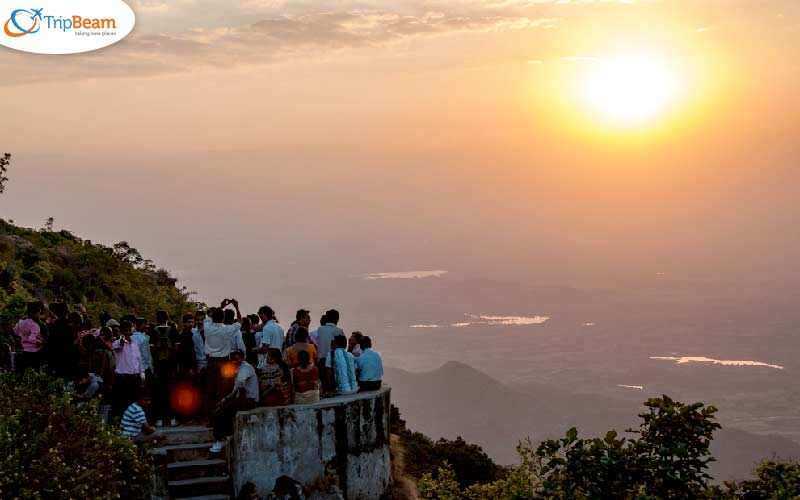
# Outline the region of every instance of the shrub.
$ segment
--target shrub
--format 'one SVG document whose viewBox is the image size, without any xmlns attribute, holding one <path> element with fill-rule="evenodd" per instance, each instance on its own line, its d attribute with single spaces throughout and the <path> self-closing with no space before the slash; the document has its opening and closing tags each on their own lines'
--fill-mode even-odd
<svg viewBox="0 0 800 500">
<path fill-rule="evenodd" d="M 756 470 L 757 478 L 739 483 L 727 483 L 728 493 L 727 498 L 744 498 L 750 500 L 772 500 L 795 499 L 800 498 L 800 462 L 792 462 L 772 460 L 763 463 Z"/>
<path fill-rule="evenodd" d="M 0 498 L 18 499 L 51 499 L 74 498 L 86 499 L 143 498 L 150 488 L 150 468 L 147 452 L 120 435 L 115 428 L 105 425 L 95 411 L 88 407 L 78 408 L 72 405 L 62 382 L 29 370 L 21 379 L 12 374 L 0 375 Z"/>
<path fill-rule="evenodd" d="M 484 451 L 481 447 L 475 444 L 468 443 L 460 436 L 453 440 L 442 438 L 435 442 L 425 435 L 408 429 L 397 408 L 392 404 L 391 413 L 391 423 L 392 433 L 397 434 L 401 437 L 404 450 L 405 466 L 404 472 L 409 476 L 420 480 L 429 471 L 441 471 L 446 474 L 452 472 L 453 478 L 462 489 L 477 483 L 487 483 L 498 479 L 504 476 L 505 470 L 494 462 Z M 430 480 L 431 484 L 435 481 L 431 476 Z"/>
</svg>

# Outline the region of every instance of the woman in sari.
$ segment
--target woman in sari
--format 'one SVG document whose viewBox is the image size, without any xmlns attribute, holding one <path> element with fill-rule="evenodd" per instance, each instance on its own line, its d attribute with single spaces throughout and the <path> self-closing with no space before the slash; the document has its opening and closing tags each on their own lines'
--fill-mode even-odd
<svg viewBox="0 0 800 500">
<path fill-rule="evenodd" d="M 270 348 L 267 353 L 265 366 L 262 369 L 259 377 L 260 381 L 260 391 L 261 401 L 264 406 L 283 406 L 291 404 L 292 388 L 291 375 L 288 367 L 284 361 L 280 349 Z"/>
<path fill-rule="evenodd" d="M 312 362 L 309 352 L 305 350 L 301 350 L 298 354 L 298 365 L 292 369 L 293 381 L 295 396 L 295 404 L 301 404 L 318 402 L 320 397 L 319 386 L 319 378 L 318 369 L 316 363 Z"/>
</svg>

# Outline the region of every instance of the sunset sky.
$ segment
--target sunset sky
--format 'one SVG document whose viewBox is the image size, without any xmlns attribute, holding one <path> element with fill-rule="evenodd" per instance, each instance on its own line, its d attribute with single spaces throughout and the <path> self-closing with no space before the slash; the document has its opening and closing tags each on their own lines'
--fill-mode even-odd
<svg viewBox="0 0 800 500">
<path fill-rule="evenodd" d="M 174 270 L 186 285 L 213 299 L 244 281 L 298 283 L 329 272 L 334 276 L 421 269 L 580 284 L 638 282 L 666 273 L 680 278 L 788 282 L 798 277 L 800 211 L 796 201 L 800 179 L 798 121 L 800 114 L 800 2 L 793 0 L 601 1 L 496 0 L 327 1 L 135 0 L 137 25 L 130 37 L 114 46 L 79 56 L 41 56 L 0 49 L 2 149 L 14 154 L 10 185 L 0 200 L 0 217 L 38 228 L 47 217 L 88 239 L 110 243 L 125 239 L 159 264 Z M 263 290 L 250 284 L 248 305 L 256 305 Z"/>
</svg>

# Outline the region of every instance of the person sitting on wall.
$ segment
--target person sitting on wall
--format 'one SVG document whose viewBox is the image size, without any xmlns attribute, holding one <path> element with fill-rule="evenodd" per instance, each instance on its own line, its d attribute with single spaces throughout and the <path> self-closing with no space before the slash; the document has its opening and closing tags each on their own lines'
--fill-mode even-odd
<svg viewBox="0 0 800 500">
<path fill-rule="evenodd" d="M 383 374 L 383 369 L 382 358 L 379 352 L 373 350 L 370 336 L 363 336 L 360 341 L 360 346 L 363 352 L 355 361 L 358 373 L 358 383 L 360 392 L 377 390 L 381 389 L 381 381 Z"/>
<path fill-rule="evenodd" d="M 355 359 L 352 354 L 347 351 L 348 339 L 343 335 L 337 335 L 331 343 L 331 351 L 326 358 L 326 367 L 329 379 L 334 382 L 337 394 L 348 394 L 357 392 L 358 388 L 355 370 Z"/>
<path fill-rule="evenodd" d="M 259 381 L 254 367 L 244 360 L 244 353 L 240 351 L 233 351 L 230 355 L 230 361 L 237 370 L 236 377 L 233 390 L 218 403 L 211 415 L 210 420 L 213 430 L 214 437 L 216 441 L 210 449 L 211 453 L 218 453 L 225 447 L 224 438 L 232 433 L 235 415 L 240 411 L 245 411 L 255 408 L 259 401 Z"/>
<path fill-rule="evenodd" d="M 320 387 L 318 373 L 318 369 L 309 352 L 305 350 L 301 350 L 297 355 L 298 363 L 292 370 L 292 375 L 294 387 L 294 400 L 295 404 L 305 404 L 318 402 L 320 398 Z"/>
</svg>

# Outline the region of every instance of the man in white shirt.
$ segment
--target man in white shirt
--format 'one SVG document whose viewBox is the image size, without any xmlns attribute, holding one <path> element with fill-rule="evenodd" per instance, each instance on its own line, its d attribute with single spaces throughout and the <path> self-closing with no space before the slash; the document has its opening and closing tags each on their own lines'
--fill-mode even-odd
<svg viewBox="0 0 800 500">
<path fill-rule="evenodd" d="M 144 318 L 135 318 L 135 330 L 131 337 L 132 339 L 136 341 L 140 351 L 142 364 L 147 378 L 152 377 L 154 368 L 152 355 L 150 348 L 150 337 L 145 333 L 147 325 L 147 320 Z"/>
<path fill-rule="evenodd" d="M 213 453 L 219 453 L 224 447 L 224 438 L 232 432 L 234 419 L 237 412 L 250 410 L 257 406 L 259 399 L 259 381 L 254 367 L 244 360 L 244 353 L 240 351 L 233 351 L 230 356 L 230 360 L 236 371 L 235 385 L 230 393 L 220 403 L 222 408 L 214 414 L 211 422 L 216 443 L 209 449 Z"/>
<path fill-rule="evenodd" d="M 325 319 L 326 323 L 318 328 L 318 357 L 321 367 L 326 366 L 326 358 L 331 350 L 331 344 L 336 336 L 345 336 L 344 331 L 337 326 L 339 321 L 339 311 L 332 309 L 325 312 Z M 321 368 L 320 373 L 320 377 L 324 393 L 335 389 L 335 384 L 333 380 L 329 380 L 327 370 Z M 345 340 L 345 349 L 347 344 Z"/>
<path fill-rule="evenodd" d="M 319 347 L 318 340 L 318 333 L 319 327 L 312 330 L 309 335 L 309 341 L 317 347 Z M 322 326 L 326 324 L 326 316 L 323 314 L 320 319 L 319 326 Z"/>
<path fill-rule="evenodd" d="M 275 319 L 275 315 L 273 309 L 268 306 L 262 306 L 257 313 L 262 322 L 261 335 L 259 346 L 260 351 L 265 354 L 271 347 L 282 351 L 285 336 L 284 331 Z"/>
<path fill-rule="evenodd" d="M 241 324 L 241 314 L 236 299 L 224 299 L 221 303 L 220 308 L 213 309 L 210 316 L 206 318 L 203 325 L 205 340 L 205 352 L 207 359 L 207 389 L 208 402 L 211 408 L 228 393 L 233 386 L 234 379 L 230 370 L 224 369 L 230 362 L 231 344 L 231 339 L 236 332 L 240 332 Z M 229 325 L 223 323 L 225 314 L 224 309 L 228 304 L 232 304 L 235 309 L 237 321 Z"/>
</svg>

